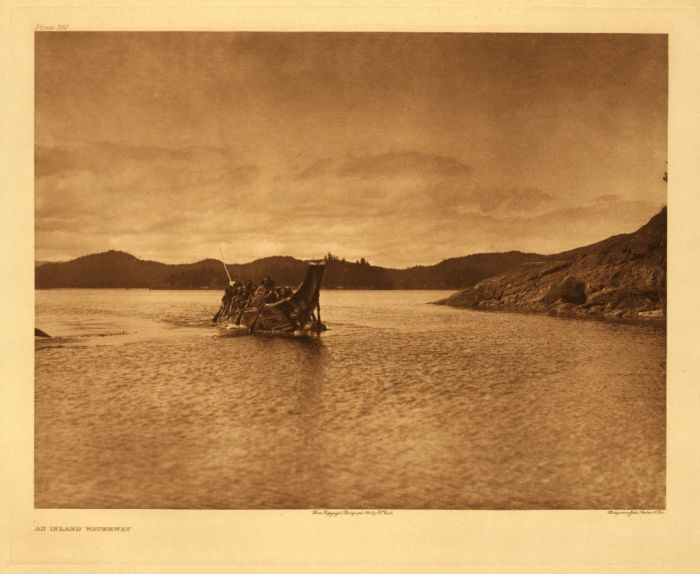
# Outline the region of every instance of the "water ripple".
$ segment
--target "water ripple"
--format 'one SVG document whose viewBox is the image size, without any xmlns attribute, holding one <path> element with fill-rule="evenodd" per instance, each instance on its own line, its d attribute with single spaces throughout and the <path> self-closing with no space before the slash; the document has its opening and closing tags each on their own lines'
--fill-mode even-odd
<svg viewBox="0 0 700 574">
<path fill-rule="evenodd" d="M 37 292 L 37 325 L 56 338 L 36 340 L 36 503 L 38 507 L 109 508 L 374 508 L 651 508 L 665 505 L 665 333 L 657 328 L 509 314 L 479 313 L 423 304 L 444 294 L 420 292 L 323 292 L 324 318 L 332 328 L 318 340 L 268 339 L 220 331 L 210 323 L 220 295 L 212 292 L 177 292 L 64 290 Z"/>
</svg>

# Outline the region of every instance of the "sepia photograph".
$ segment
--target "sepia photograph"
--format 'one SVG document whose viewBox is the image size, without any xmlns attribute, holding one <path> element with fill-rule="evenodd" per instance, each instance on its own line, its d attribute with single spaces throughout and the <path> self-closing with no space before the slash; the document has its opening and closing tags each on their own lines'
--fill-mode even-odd
<svg viewBox="0 0 700 574">
<path fill-rule="evenodd" d="M 34 509 L 356 510 L 665 510 L 667 487 L 667 337 L 668 35 L 653 33 L 292 32 L 96 32 L 45 29 L 34 32 Z"/>
</svg>

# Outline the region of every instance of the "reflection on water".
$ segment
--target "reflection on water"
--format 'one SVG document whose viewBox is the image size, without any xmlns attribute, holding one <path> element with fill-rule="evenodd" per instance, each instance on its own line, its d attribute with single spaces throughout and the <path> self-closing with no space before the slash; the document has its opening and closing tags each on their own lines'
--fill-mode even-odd
<svg viewBox="0 0 700 574">
<path fill-rule="evenodd" d="M 210 323 L 221 294 L 213 292 L 89 290 L 37 291 L 37 325 L 55 338 L 36 340 L 35 423 L 35 491 L 37 507 L 111 508 L 663 508 L 665 476 L 665 332 L 657 328 L 511 314 L 479 313 L 424 304 L 445 295 L 434 292 L 322 292 L 323 314 L 331 329 L 318 340 L 268 339 L 219 330 Z"/>
</svg>

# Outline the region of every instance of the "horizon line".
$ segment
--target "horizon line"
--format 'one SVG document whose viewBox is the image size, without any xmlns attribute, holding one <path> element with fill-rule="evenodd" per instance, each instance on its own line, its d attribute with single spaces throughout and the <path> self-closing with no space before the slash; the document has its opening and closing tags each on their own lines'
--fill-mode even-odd
<svg viewBox="0 0 700 574">
<path fill-rule="evenodd" d="M 325 256 L 318 258 L 302 258 L 291 255 L 282 255 L 278 254 L 260 257 L 244 262 L 223 262 L 222 258 L 212 257 L 207 257 L 193 261 L 186 262 L 168 263 L 152 259 L 144 259 L 130 252 L 119 249 L 107 249 L 109 250 L 83 254 L 69 259 L 59 260 L 51 260 L 34 258 L 35 263 L 40 262 L 44 264 L 69 263 L 81 258 L 98 255 L 104 255 L 110 253 L 120 253 L 131 256 L 140 261 L 145 262 L 157 263 L 167 265 L 190 265 L 207 261 L 214 261 L 228 265 L 247 265 L 264 259 L 281 258 L 289 258 L 306 263 L 325 260 Z M 369 262 L 364 257 L 354 260 L 346 259 L 341 256 L 331 253 L 338 261 L 352 264 L 359 263 L 363 258 L 369 266 L 375 267 L 400 270 L 421 267 L 431 267 L 450 260 L 483 255 L 499 255 L 511 253 L 517 253 L 528 255 L 548 256 L 553 254 L 530 252 L 513 249 L 502 251 L 488 251 L 472 253 L 457 256 L 447 257 L 435 263 L 425 264 L 415 264 L 404 267 L 395 267 L 376 264 Z"/>
</svg>

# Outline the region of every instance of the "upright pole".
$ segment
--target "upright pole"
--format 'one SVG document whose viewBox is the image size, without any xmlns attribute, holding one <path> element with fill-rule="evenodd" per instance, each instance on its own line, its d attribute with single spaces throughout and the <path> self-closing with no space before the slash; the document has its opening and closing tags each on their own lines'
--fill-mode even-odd
<svg viewBox="0 0 700 574">
<path fill-rule="evenodd" d="M 230 284 L 232 280 L 227 268 L 226 263 L 225 264 L 223 253 L 221 249 L 220 244 L 218 247 L 220 252 L 221 260 L 222 263 L 224 267 L 229 283 Z"/>
</svg>

